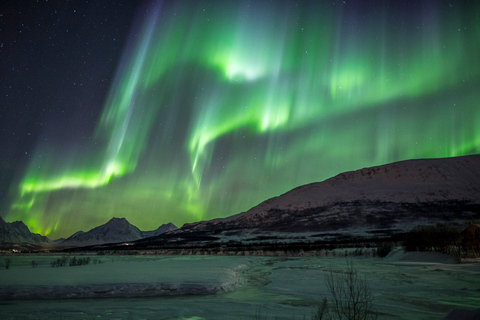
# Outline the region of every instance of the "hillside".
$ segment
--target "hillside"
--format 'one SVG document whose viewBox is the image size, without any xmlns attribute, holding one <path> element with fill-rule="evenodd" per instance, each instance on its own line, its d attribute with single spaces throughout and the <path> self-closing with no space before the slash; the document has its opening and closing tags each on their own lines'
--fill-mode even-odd
<svg viewBox="0 0 480 320">
<path fill-rule="evenodd" d="M 160 236 L 138 241 L 138 246 L 179 248 L 206 247 L 237 244 L 295 242 L 364 240 L 375 239 L 404 233 L 417 225 L 425 225 L 445 222 L 461 225 L 470 220 L 480 219 L 480 155 L 472 155 L 452 158 L 409 160 L 343 173 L 324 181 L 300 186 L 279 196 L 267 200 L 245 212 L 230 217 L 187 224 L 179 229 Z"/>
</svg>

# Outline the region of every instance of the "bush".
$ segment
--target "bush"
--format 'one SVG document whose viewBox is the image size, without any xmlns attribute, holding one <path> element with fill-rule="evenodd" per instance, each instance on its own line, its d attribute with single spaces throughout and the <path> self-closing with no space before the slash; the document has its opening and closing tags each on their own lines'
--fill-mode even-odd
<svg viewBox="0 0 480 320">
<path fill-rule="evenodd" d="M 77 264 L 77 262 L 76 257 L 72 257 L 74 258 L 70 259 L 69 264 L 69 266 L 76 266 Z"/>
<path fill-rule="evenodd" d="M 325 281 L 326 286 L 331 296 L 331 301 L 325 298 L 319 306 L 316 312 L 313 313 L 311 319 L 313 320 L 334 319 L 361 320 L 376 319 L 377 317 L 373 310 L 374 298 L 367 285 L 365 277 L 362 279 L 354 267 L 351 260 L 347 262 L 347 268 L 344 273 L 340 275 L 335 275 L 331 270 Z"/>
<path fill-rule="evenodd" d="M 340 274 L 335 274 L 331 271 L 325 280 L 325 284 L 331 296 L 331 300 L 324 298 L 317 308 L 310 316 L 310 320 L 377 320 L 377 314 L 373 311 L 374 302 L 374 298 L 369 289 L 365 277 L 361 278 L 353 265 L 353 261 L 349 260 L 345 271 Z M 267 316 L 262 316 L 258 311 L 253 319 L 267 319 Z M 304 315 L 303 319 L 307 319 Z"/>
<path fill-rule="evenodd" d="M 321 301 L 323 302 L 318 306 L 317 310 L 313 313 L 310 319 L 313 320 L 320 320 L 327 319 L 328 314 L 327 311 L 328 302 L 327 298 L 325 298 Z"/>
<path fill-rule="evenodd" d="M 72 266 L 77 266 L 86 265 L 90 263 L 90 257 L 82 258 L 78 258 L 78 259 L 75 257 L 70 261 L 69 265 Z"/>
<path fill-rule="evenodd" d="M 61 267 L 66 266 L 67 262 L 68 262 L 68 258 L 65 256 L 60 257 L 62 258 L 58 258 L 58 259 L 51 262 L 51 267 Z"/>
<path fill-rule="evenodd" d="M 12 261 L 10 258 L 5 258 L 5 269 L 9 269 Z"/>
<path fill-rule="evenodd" d="M 74 257 L 70 259 L 69 260 L 66 256 L 62 256 L 62 258 L 60 258 L 51 262 L 51 267 L 62 267 L 67 265 L 67 262 L 69 266 L 75 266 L 88 265 L 90 262 L 90 257 L 80 258 Z"/>
</svg>

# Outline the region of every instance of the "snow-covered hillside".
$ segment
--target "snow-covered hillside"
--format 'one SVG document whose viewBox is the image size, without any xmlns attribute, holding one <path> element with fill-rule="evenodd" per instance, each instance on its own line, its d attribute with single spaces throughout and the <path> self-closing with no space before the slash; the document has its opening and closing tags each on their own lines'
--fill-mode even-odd
<svg viewBox="0 0 480 320">
<path fill-rule="evenodd" d="M 403 203 L 418 203 L 448 201 L 454 200 L 459 201 L 467 201 L 473 204 L 480 204 L 480 155 L 474 155 L 451 158 L 410 160 L 343 173 L 327 180 L 298 187 L 278 197 L 272 198 L 249 210 L 247 214 L 262 212 L 272 209 L 294 209 L 299 210 L 309 208 L 319 207 L 341 202 L 364 201 L 373 201 Z"/>
<path fill-rule="evenodd" d="M 476 219 L 480 218 L 480 155 L 472 155 L 451 158 L 410 160 L 343 173 L 324 181 L 300 186 L 282 195 L 267 200 L 245 212 L 227 218 L 189 224 L 174 232 L 178 234 L 184 232 L 222 230 L 242 230 L 254 228 L 258 231 L 271 232 L 327 232 L 350 229 L 361 230 L 396 229 L 406 230 L 417 224 Z"/>
</svg>

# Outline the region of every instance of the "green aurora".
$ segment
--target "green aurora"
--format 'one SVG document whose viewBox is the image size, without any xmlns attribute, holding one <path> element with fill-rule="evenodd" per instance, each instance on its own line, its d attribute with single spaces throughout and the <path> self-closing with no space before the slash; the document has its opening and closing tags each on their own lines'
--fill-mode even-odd
<svg viewBox="0 0 480 320">
<path fill-rule="evenodd" d="M 112 217 L 124 217 L 142 230 L 154 229 L 165 222 L 184 223 L 227 216 L 247 210 L 266 199 L 307 183 L 324 180 L 341 172 L 405 159 L 458 156 L 480 152 L 480 5 L 472 5 L 467 8 L 442 1 L 425 1 L 413 8 L 414 1 L 406 5 L 364 1 L 333 5 L 325 1 L 298 3 L 282 2 L 182 1 L 150 4 L 136 16 L 140 26 L 132 31 L 91 140 L 87 143 L 71 142 L 55 147 L 39 141 L 35 155 L 20 179 L 12 185 L 13 199 L 6 220 L 23 220 L 32 231 L 54 238 L 69 236 L 80 229 L 85 231 L 105 222 Z"/>
</svg>

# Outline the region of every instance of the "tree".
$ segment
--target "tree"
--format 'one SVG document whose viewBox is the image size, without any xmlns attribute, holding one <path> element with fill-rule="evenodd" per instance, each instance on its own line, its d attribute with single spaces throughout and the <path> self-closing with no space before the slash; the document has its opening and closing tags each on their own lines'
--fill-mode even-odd
<svg viewBox="0 0 480 320">
<path fill-rule="evenodd" d="M 366 277 L 360 277 L 351 260 L 348 260 L 345 272 L 341 274 L 336 274 L 331 270 L 325 281 L 326 286 L 331 296 L 331 300 L 324 299 L 316 312 L 312 316 L 312 320 L 330 319 L 341 320 L 345 319 L 350 320 L 365 320 L 376 319 L 377 317 L 373 310 L 374 302 L 374 298 L 370 291 L 366 282 Z"/>
</svg>

